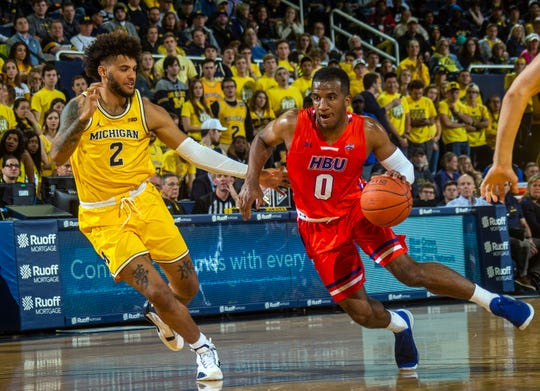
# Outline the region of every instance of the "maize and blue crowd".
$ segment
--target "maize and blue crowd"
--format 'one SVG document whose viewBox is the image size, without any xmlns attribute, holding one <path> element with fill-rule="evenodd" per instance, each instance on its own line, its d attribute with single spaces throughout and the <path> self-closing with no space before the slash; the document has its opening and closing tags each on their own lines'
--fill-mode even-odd
<svg viewBox="0 0 540 391">
<path fill-rule="evenodd" d="M 14 0 L 0 4 L 0 154 L 3 183 L 34 182 L 39 191 L 42 176 L 72 175 L 69 162 L 56 168 L 49 155 L 66 100 L 82 93 L 93 81 L 82 71 L 60 87 L 58 62 L 80 64 L 85 50 L 98 35 L 120 29 L 139 40 L 143 49 L 136 84 L 141 94 L 166 109 L 182 131 L 201 143 L 238 161 L 247 162 L 251 141 L 264 126 L 290 108 L 310 107 L 311 76 L 321 67 L 338 66 L 350 74 L 352 103 L 349 111 L 378 118 L 396 144 L 415 165 L 415 182 L 411 185 L 416 207 L 487 205 L 477 191 L 492 160 L 503 93 L 539 52 L 540 40 L 540 1 L 504 1 L 303 0 L 303 23 L 296 8 L 277 0 L 125 0 L 21 1 Z M 535 113 L 540 101 L 534 97 L 523 117 L 514 150 L 514 167 L 519 179 L 528 185 L 520 200 L 508 193 L 507 202 L 516 268 L 516 280 L 528 289 L 535 289 L 540 281 L 540 272 L 535 269 L 540 241 L 540 187 L 538 143 L 538 122 Z M 179 200 L 188 199 L 196 202 L 192 213 L 223 213 L 234 209 L 239 183 L 232 178 L 195 169 L 152 135 L 150 151 L 157 174 L 149 180 L 159 187 L 172 214 L 186 213 Z M 484 95 L 480 85 L 472 82 L 475 74 L 491 75 L 500 85 L 501 94 Z M 339 10 L 387 35 L 372 34 L 338 13 L 333 16 L 333 24 L 349 34 L 330 34 L 330 11 Z M 267 167 L 287 166 L 287 150 L 277 147 Z M 365 164 L 364 175 L 366 180 L 383 169 L 372 156 Z"/>
</svg>

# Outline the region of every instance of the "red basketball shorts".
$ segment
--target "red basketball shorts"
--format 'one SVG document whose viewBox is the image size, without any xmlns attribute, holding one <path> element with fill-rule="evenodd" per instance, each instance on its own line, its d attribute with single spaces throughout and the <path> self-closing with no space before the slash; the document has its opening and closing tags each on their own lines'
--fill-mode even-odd
<svg viewBox="0 0 540 391">
<path fill-rule="evenodd" d="M 319 276 L 336 303 L 350 296 L 361 288 L 365 280 L 364 267 L 359 253 L 356 244 L 379 265 L 384 266 L 400 255 L 407 253 L 407 248 L 404 235 L 396 235 L 392 229 L 375 226 L 364 218 L 358 201 L 358 205 L 341 218 L 327 223 L 315 223 L 298 219 L 299 232 L 306 248 L 307 255 L 312 259 Z"/>
</svg>

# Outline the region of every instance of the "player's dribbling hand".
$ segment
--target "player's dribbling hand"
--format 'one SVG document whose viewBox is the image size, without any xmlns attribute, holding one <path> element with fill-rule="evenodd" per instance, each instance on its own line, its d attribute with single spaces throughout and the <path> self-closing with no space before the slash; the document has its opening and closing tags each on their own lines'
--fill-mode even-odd
<svg viewBox="0 0 540 391">
<path fill-rule="evenodd" d="M 384 175 L 390 176 L 397 179 L 401 179 L 404 183 L 408 184 L 410 188 L 410 184 L 407 180 L 406 177 L 397 171 L 395 170 L 387 170 L 385 174 Z"/>
<path fill-rule="evenodd" d="M 102 83 L 92 83 L 90 87 L 86 91 L 86 99 L 84 99 L 80 105 L 80 121 L 87 121 L 91 118 L 97 107 L 98 101 L 101 96 L 101 92 L 104 88 Z"/>
<path fill-rule="evenodd" d="M 481 185 L 481 196 L 485 198 L 487 202 L 496 202 L 499 200 L 504 203 L 505 190 L 504 188 L 506 183 L 511 183 L 511 193 L 518 194 L 517 180 L 517 176 L 511 167 L 505 167 L 493 165 L 488 172 Z"/>
<path fill-rule="evenodd" d="M 258 183 L 249 183 L 246 181 L 242 187 L 239 196 L 239 208 L 241 213 L 244 220 L 251 219 L 252 207 L 255 202 L 255 208 L 257 209 L 264 203 L 263 196 L 264 196 L 260 186 Z"/>
</svg>

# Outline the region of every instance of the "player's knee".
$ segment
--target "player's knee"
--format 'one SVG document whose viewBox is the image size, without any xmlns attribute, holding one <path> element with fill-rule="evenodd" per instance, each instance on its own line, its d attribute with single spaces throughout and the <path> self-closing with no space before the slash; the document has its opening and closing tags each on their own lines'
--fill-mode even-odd
<svg viewBox="0 0 540 391">
<path fill-rule="evenodd" d="M 157 309 L 162 309 L 171 308 L 176 300 L 175 296 L 171 290 L 167 286 L 147 290 L 145 295 L 152 305 Z"/>
<path fill-rule="evenodd" d="M 419 287 L 424 286 L 424 280 L 423 275 L 424 273 L 420 264 L 415 262 L 411 265 L 412 267 L 400 269 L 399 274 L 395 275 L 399 281 L 407 286 L 412 287 Z"/>
<path fill-rule="evenodd" d="M 199 284 L 198 280 L 194 280 L 194 281 L 187 285 L 183 291 L 179 293 L 180 296 L 190 300 L 196 296 L 199 290 Z"/>
<path fill-rule="evenodd" d="M 404 254 L 394 260 L 387 265 L 387 269 L 394 275 L 394 277 L 402 283 L 410 287 L 417 287 L 424 286 L 424 273 L 423 266 L 408 255 Z"/>
</svg>

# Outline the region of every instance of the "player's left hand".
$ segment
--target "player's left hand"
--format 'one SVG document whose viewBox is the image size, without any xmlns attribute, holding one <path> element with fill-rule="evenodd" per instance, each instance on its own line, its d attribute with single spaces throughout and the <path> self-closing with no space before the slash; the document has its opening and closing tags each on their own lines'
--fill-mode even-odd
<svg viewBox="0 0 540 391">
<path fill-rule="evenodd" d="M 493 165 L 486 175 L 481 185 L 481 196 L 485 198 L 487 202 L 496 202 L 499 200 L 504 203 L 505 193 L 505 184 L 510 183 L 512 193 L 517 194 L 519 190 L 517 184 L 517 176 L 511 167 L 505 167 Z"/>
</svg>

